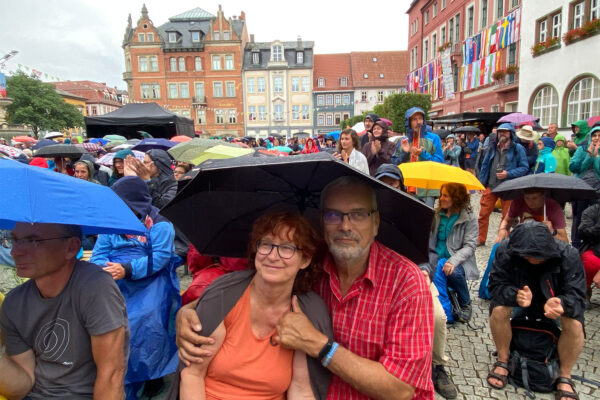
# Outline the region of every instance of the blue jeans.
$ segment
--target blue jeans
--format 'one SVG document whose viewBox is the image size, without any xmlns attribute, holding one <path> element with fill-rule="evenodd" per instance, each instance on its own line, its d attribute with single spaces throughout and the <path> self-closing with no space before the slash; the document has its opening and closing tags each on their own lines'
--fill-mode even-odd
<svg viewBox="0 0 600 400">
<path fill-rule="evenodd" d="M 458 300 L 461 306 L 466 305 L 470 303 L 470 295 L 465 276 L 464 268 L 460 264 L 454 268 L 453 273 L 446 277 L 447 285 L 451 288 L 456 292 L 458 296 Z"/>
</svg>

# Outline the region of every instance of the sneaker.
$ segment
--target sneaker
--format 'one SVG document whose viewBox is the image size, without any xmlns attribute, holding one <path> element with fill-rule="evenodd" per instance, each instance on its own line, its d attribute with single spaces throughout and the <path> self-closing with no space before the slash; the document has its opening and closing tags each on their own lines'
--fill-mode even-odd
<svg viewBox="0 0 600 400">
<path fill-rule="evenodd" d="M 472 314 L 472 306 L 470 302 L 468 304 L 461 306 L 461 311 L 459 317 L 459 321 L 463 323 L 466 323 L 470 321 Z"/>
<path fill-rule="evenodd" d="M 442 396 L 447 399 L 456 399 L 458 394 L 455 386 L 450 379 L 442 365 L 434 365 L 432 368 L 432 378 L 434 385 L 435 390 Z"/>
</svg>

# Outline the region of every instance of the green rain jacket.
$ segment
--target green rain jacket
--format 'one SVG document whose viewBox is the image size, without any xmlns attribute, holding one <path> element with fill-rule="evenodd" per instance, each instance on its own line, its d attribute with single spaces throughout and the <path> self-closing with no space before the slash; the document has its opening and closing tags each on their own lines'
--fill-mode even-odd
<svg viewBox="0 0 600 400">
<path fill-rule="evenodd" d="M 586 143 L 589 138 L 589 126 L 586 120 L 575 121 L 572 125 L 572 127 L 577 126 L 579 127 L 579 133 L 575 135 L 574 133 L 572 136 L 572 140 L 578 147 L 583 146 L 587 147 Z M 569 156 L 573 157 L 575 150 L 569 150 Z"/>
<path fill-rule="evenodd" d="M 570 158 L 569 151 L 565 145 L 566 141 L 563 135 L 556 135 L 554 140 L 558 143 L 555 148 L 552 152 L 552 154 L 555 158 L 557 162 L 556 171 L 554 172 L 569 176 L 571 173 L 569 169 Z M 563 141 L 563 143 L 560 147 L 558 144 L 559 139 Z"/>
</svg>

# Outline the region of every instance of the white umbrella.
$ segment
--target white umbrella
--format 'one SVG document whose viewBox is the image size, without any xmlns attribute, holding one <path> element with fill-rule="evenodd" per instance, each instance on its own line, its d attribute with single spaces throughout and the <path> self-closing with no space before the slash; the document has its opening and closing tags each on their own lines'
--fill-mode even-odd
<svg viewBox="0 0 600 400">
<path fill-rule="evenodd" d="M 111 167 L 113 166 L 113 159 L 116 153 L 107 153 L 95 161 L 96 165 L 97 164 L 103 165 Z M 145 153 L 136 150 L 132 150 L 133 153 L 135 157 L 141 161 L 145 160 L 144 159 Z"/>
<path fill-rule="evenodd" d="M 54 132 L 49 132 L 45 134 L 44 139 L 50 139 L 59 137 L 63 137 L 63 134 L 60 132 L 52 131 Z"/>
<path fill-rule="evenodd" d="M 364 122 L 358 122 L 351 128 L 354 130 L 358 133 L 362 132 L 366 129 L 365 128 Z"/>
</svg>

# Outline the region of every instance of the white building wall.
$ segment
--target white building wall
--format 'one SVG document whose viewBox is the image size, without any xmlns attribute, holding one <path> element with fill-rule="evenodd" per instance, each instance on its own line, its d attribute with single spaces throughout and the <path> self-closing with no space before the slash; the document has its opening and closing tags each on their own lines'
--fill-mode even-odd
<svg viewBox="0 0 600 400">
<path fill-rule="evenodd" d="M 569 134 L 569 128 L 566 124 L 566 103 L 568 94 L 565 93 L 571 83 L 583 74 L 593 74 L 596 78 L 600 78 L 600 64 L 598 60 L 598 49 L 600 49 L 600 35 L 592 36 L 566 46 L 562 39 L 562 35 L 569 30 L 569 1 L 563 0 L 528 0 L 523 2 L 522 8 L 519 83 L 519 92 L 518 111 L 528 114 L 531 110 L 530 105 L 537 90 L 541 85 L 548 84 L 554 86 L 558 93 L 558 122 L 562 132 Z M 562 7 L 561 40 L 560 39 L 561 48 L 533 57 L 531 53 L 531 48 L 536 42 L 536 20 Z"/>
<path fill-rule="evenodd" d="M 405 92 L 405 86 L 392 88 L 393 87 L 377 88 L 371 88 L 355 89 L 354 94 L 354 115 L 359 115 L 367 111 L 371 111 L 378 104 L 383 104 L 383 101 L 378 101 L 378 92 L 382 91 L 384 95 L 384 98 L 391 94 Z M 366 101 L 362 101 L 362 95 L 363 91 L 367 93 L 367 97 Z"/>
</svg>

